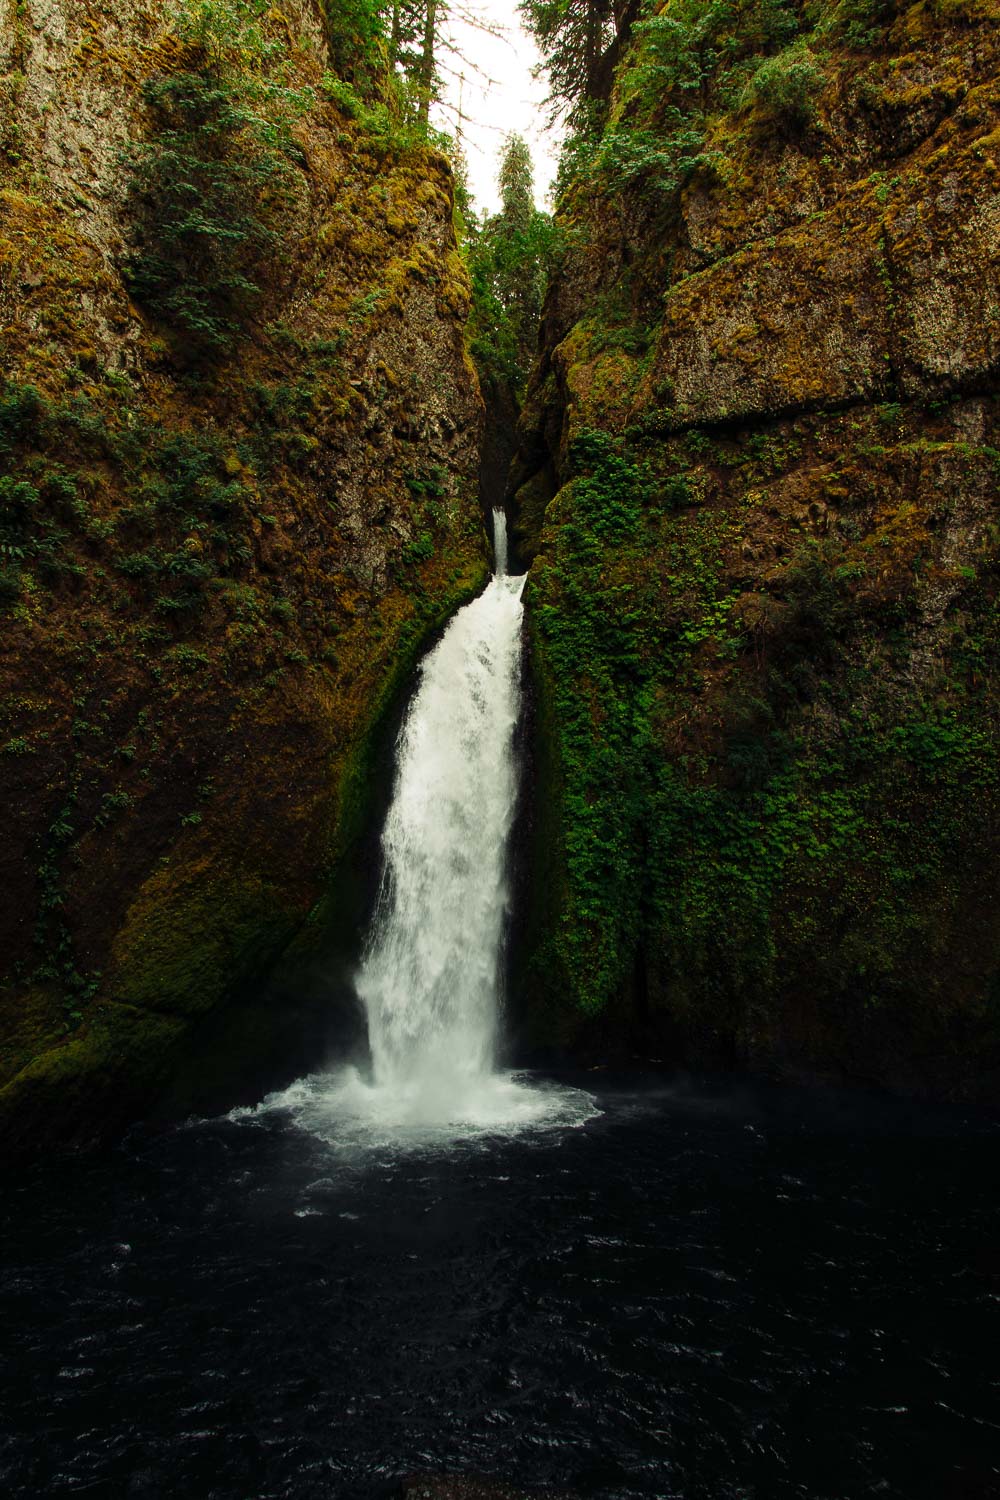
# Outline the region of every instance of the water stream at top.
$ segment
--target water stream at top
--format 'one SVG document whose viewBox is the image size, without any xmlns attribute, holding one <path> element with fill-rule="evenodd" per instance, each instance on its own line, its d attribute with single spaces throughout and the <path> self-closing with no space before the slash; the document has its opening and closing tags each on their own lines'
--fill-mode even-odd
<svg viewBox="0 0 1000 1500">
<path fill-rule="evenodd" d="M 425 656 L 397 744 L 395 786 L 383 836 L 384 870 L 379 898 L 356 984 L 367 1015 L 372 1066 L 370 1082 L 352 1068 L 311 1076 L 265 1101 L 264 1109 L 292 1109 L 300 1125 L 339 1144 L 354 1133 L 349 1125 L 419 1132 L 486 1130 L 544 1122 L 575 1123 L 592 1113 L 589 1096 L 496 1071 L 503 933 L 509 905 L 508 848 L 517 792 L 514 734 L 519 711 L 523 576 L 509 576 L 505 514 L 493 511 L 495 571 L 485 591 L 455 614 L 436 646 Z"/>
</svg>

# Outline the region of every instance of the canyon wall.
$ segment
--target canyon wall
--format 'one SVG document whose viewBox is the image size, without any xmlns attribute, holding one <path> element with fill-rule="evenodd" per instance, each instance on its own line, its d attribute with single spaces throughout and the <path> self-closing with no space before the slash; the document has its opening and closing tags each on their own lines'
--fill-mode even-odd
<svg viewBox="0 0 1000 1500">
<path fill-rule="evenodd" d="M 322 13 L 313 0 L 296 0 L 265 14 L 246 86 L 261 98 L 298 101 L 275 186 L 261 265 L 248 267 L 258 291 L 236 336 L 207 355 L 157 318 L 135 293 L 136 145 L 159 139 L 172 152 L 181 137 L 158 132 L 152 99 L 183 110 L 185 80 L 214 65 L 200 41 L 177 27 L 184 7 L 155 0 L 0 0 L 0 320 L 4 349 L 0 417 L 0 796 L 5 811 L 0 902 L 0 1126 L 9 1154 L 105 1139 L 173 1093 L 183 1102 L 185 1072 L 245 986 L 336 919 L 337 874 L 358 832 L 379 724 L 426 637 L 486 576 L 486 547 L 476 496 L 482 401 L 462 343 L 469 289 L 455 240 L 451 170 L 435 151 L 366 121 L 329 79 Z M 264 132 L 249 136 L 251 165 L 275 161 Z M 231 103 L 222 86 L 203 108 L 224 126 Z M 203 163 L 205 173 L 233 167 L 231 154 Z"/>
<path fill-rule="evenodd" d="M 714 44 L 685 0 L 666 0 L 619 71 L 603 143 L 562 197 L 563 260 L 546 304 L 543 354 L 528 395 L 511 492 L 521 550 L 533 563 L 529 588 L 541 784 L 533 809 L 534 884 L 520 970 L 524 1038 L 541 1049 L 743 1065 L 995 1099 L 1000 1080 L 1000 909 L 997 902 L 997 563 L 1000 544 L 1000 189 L 996 3 L 784 7 L 794 39 L 721 74 L 741 25 L 771 23 L 781 7 L 736 7 Z M 692 51 L 671 62 L 671 35 L 701 25 L 701 93 L 692 93 Z"/>
</svg>

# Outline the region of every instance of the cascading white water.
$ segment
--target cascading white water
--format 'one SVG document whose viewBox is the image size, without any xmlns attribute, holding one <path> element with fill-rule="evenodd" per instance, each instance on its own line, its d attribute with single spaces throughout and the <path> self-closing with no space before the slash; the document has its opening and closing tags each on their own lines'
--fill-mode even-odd
<svg viewBox="0 0 1000 1500">
<path fill-rule="evenodd" d="M 508 553 L 507 520 L 505 512 L 499 508 L 494 508 L 492 513 L 493 519 L 494 567 L 494 580 L 507 577 L 508 569 Z M 525 576 L 521 575 L 518 581 L 520 585 L 517 592 L 519 597 Z"/>
<path fill-rule="evenodd" d="M 436 1112 L 461 1106 L 492 1071 L 497 1020 L 500 947 L 507 906 L 507 846 L 516 794 L 513 736 L 518 714 L 523 577 L 507 576 L 506 518 L 494 511 L 495 572 L 486 590 L 453 618 L 440 641 L 427 657 L 398 742 L 396 784 L 383 838 L 385 869 L 382 892 L 357 987 L 366 1008 L 376 1087 L 408 1094 Z"/>
<path fill-rule="evenodd" d="M 380 896 L 357 982 L 368 1020 L 373 1077 L 367 1082 L 353 1066 L 311 1075 L 253 1108 L 232 1111 L 231 1119 L 258 1119 L 270 1113 L 290 1112 L 295 1123 L 337 1148 L 349 1150 L 486 1136 L 497 1131 L 581 1125 L 596 1112 L 591 1096 L 579 1090 L 495 1071 L 502 938 L 508 903 L 507 849 L 518 788 L 513 739 L 518 714 L 523 576 L 508 576 L 506 522 L 502 510 L 494 512 L 495 573 L 485 591 L 454 616 L 438 644 L 426 655 L 397 745 L 395 786 L 383 838 L 385 867 Z"/>
</svg>

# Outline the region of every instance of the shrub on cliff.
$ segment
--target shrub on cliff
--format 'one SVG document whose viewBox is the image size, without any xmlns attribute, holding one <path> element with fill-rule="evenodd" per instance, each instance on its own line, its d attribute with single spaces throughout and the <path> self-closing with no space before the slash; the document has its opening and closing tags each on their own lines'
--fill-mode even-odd
<svg viewBox="0 0 1000 1500">
<path fill-rule="evenodd" d="M 822 86 L 823 74 L 813 54 L 799 42 L 778 54 L 763 61 L 748 81 L 742 102 L 756 105 L 761 112 L 775 121 L 801 128 L 809 124 L 815 114 L 815 98 Z"/>
<path fill-rule="evenodd" d="M 382 15 L 383 7 L 374 0 L 322 0 L 324 27 L 333 71 L 338 77 L 354 83 L 367 93 L 374 78 L 385 71 L 388 56 Z"/>
<path fill-rule="evenodd" d="M 278 239 L 268 201 L 280 197 L 284 183 L 283 162 L 268 150 L 241 156 L 237 148 L 245 126 L 227 93 L 193 74 L 150 81 L 144 95 L 156 123 L 154 141 L 133 151 L 130 190 L 135 248 L 126 265 L 129 288 L 136 299 L 202 351 L 218 354 L 229 348 L 259 293 L 258 267 L 271 255 Z"/>
<path fill-rule="evenodd" d="M 570 444 L 569 459 L 575 473 L 574 500 L 576 508 L 587 527 L 601 540 L 626 538 L 636 533 L 643 506 L 649 495 L 648 475 L 617 452 L 614 440 L 599 430 L 588 428 L 578 433 Z"/>
<path fill-rule="evenodd" d="M 267 35 L 265 0 L 184 0 L 174 23 L 196 66 L 182 72 L 157 75 L 146 84 L 144 94 L 152 125 L 150 140 L 133 144 L 125 157 L 132 251 L 124 267 L 131 292 L 156 317 L 168 324 L 194 353 L 210 356 L 226 353 L 249 317 L 279 236 L 279 216 L 293 194 L 295 145 L 290 125 L 312 102 L 311 92 L 290 87 L 284 47 Z"/>
</svg>

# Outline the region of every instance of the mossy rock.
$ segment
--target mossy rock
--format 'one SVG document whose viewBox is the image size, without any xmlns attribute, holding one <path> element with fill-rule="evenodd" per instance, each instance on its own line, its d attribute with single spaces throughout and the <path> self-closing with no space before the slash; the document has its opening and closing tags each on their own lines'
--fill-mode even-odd
<svg viewBox="0 0 1000 1500">
<path fill-rule="evenodd" d="M 180 1018 L 149 1014 L 132 1007 L 106 1003 L 95 1009 L 89 1021 L 59 1045 L 46 1049 L 0 1090 L 0 1113 L 7 1161 L 15 1161 L 48 1151 L 87 1148 L 112 1138 L 130 1121 L 153 1107 L 173 1069 L 187 1029 Z"/>
<path fill-rule="evenodd" d="M 263 971 L 292 936 L 302 916 L 284 904 L 283 889 L 254 871 L 231 869 L 207 855 L 186 862 L 183 847 L 147 881 L 128 910 L 113 946 L 102 989 L 114 1000 L 144 1009 L 191 1018 L 212 1009 L 253 971 Z"/>
</svg>

